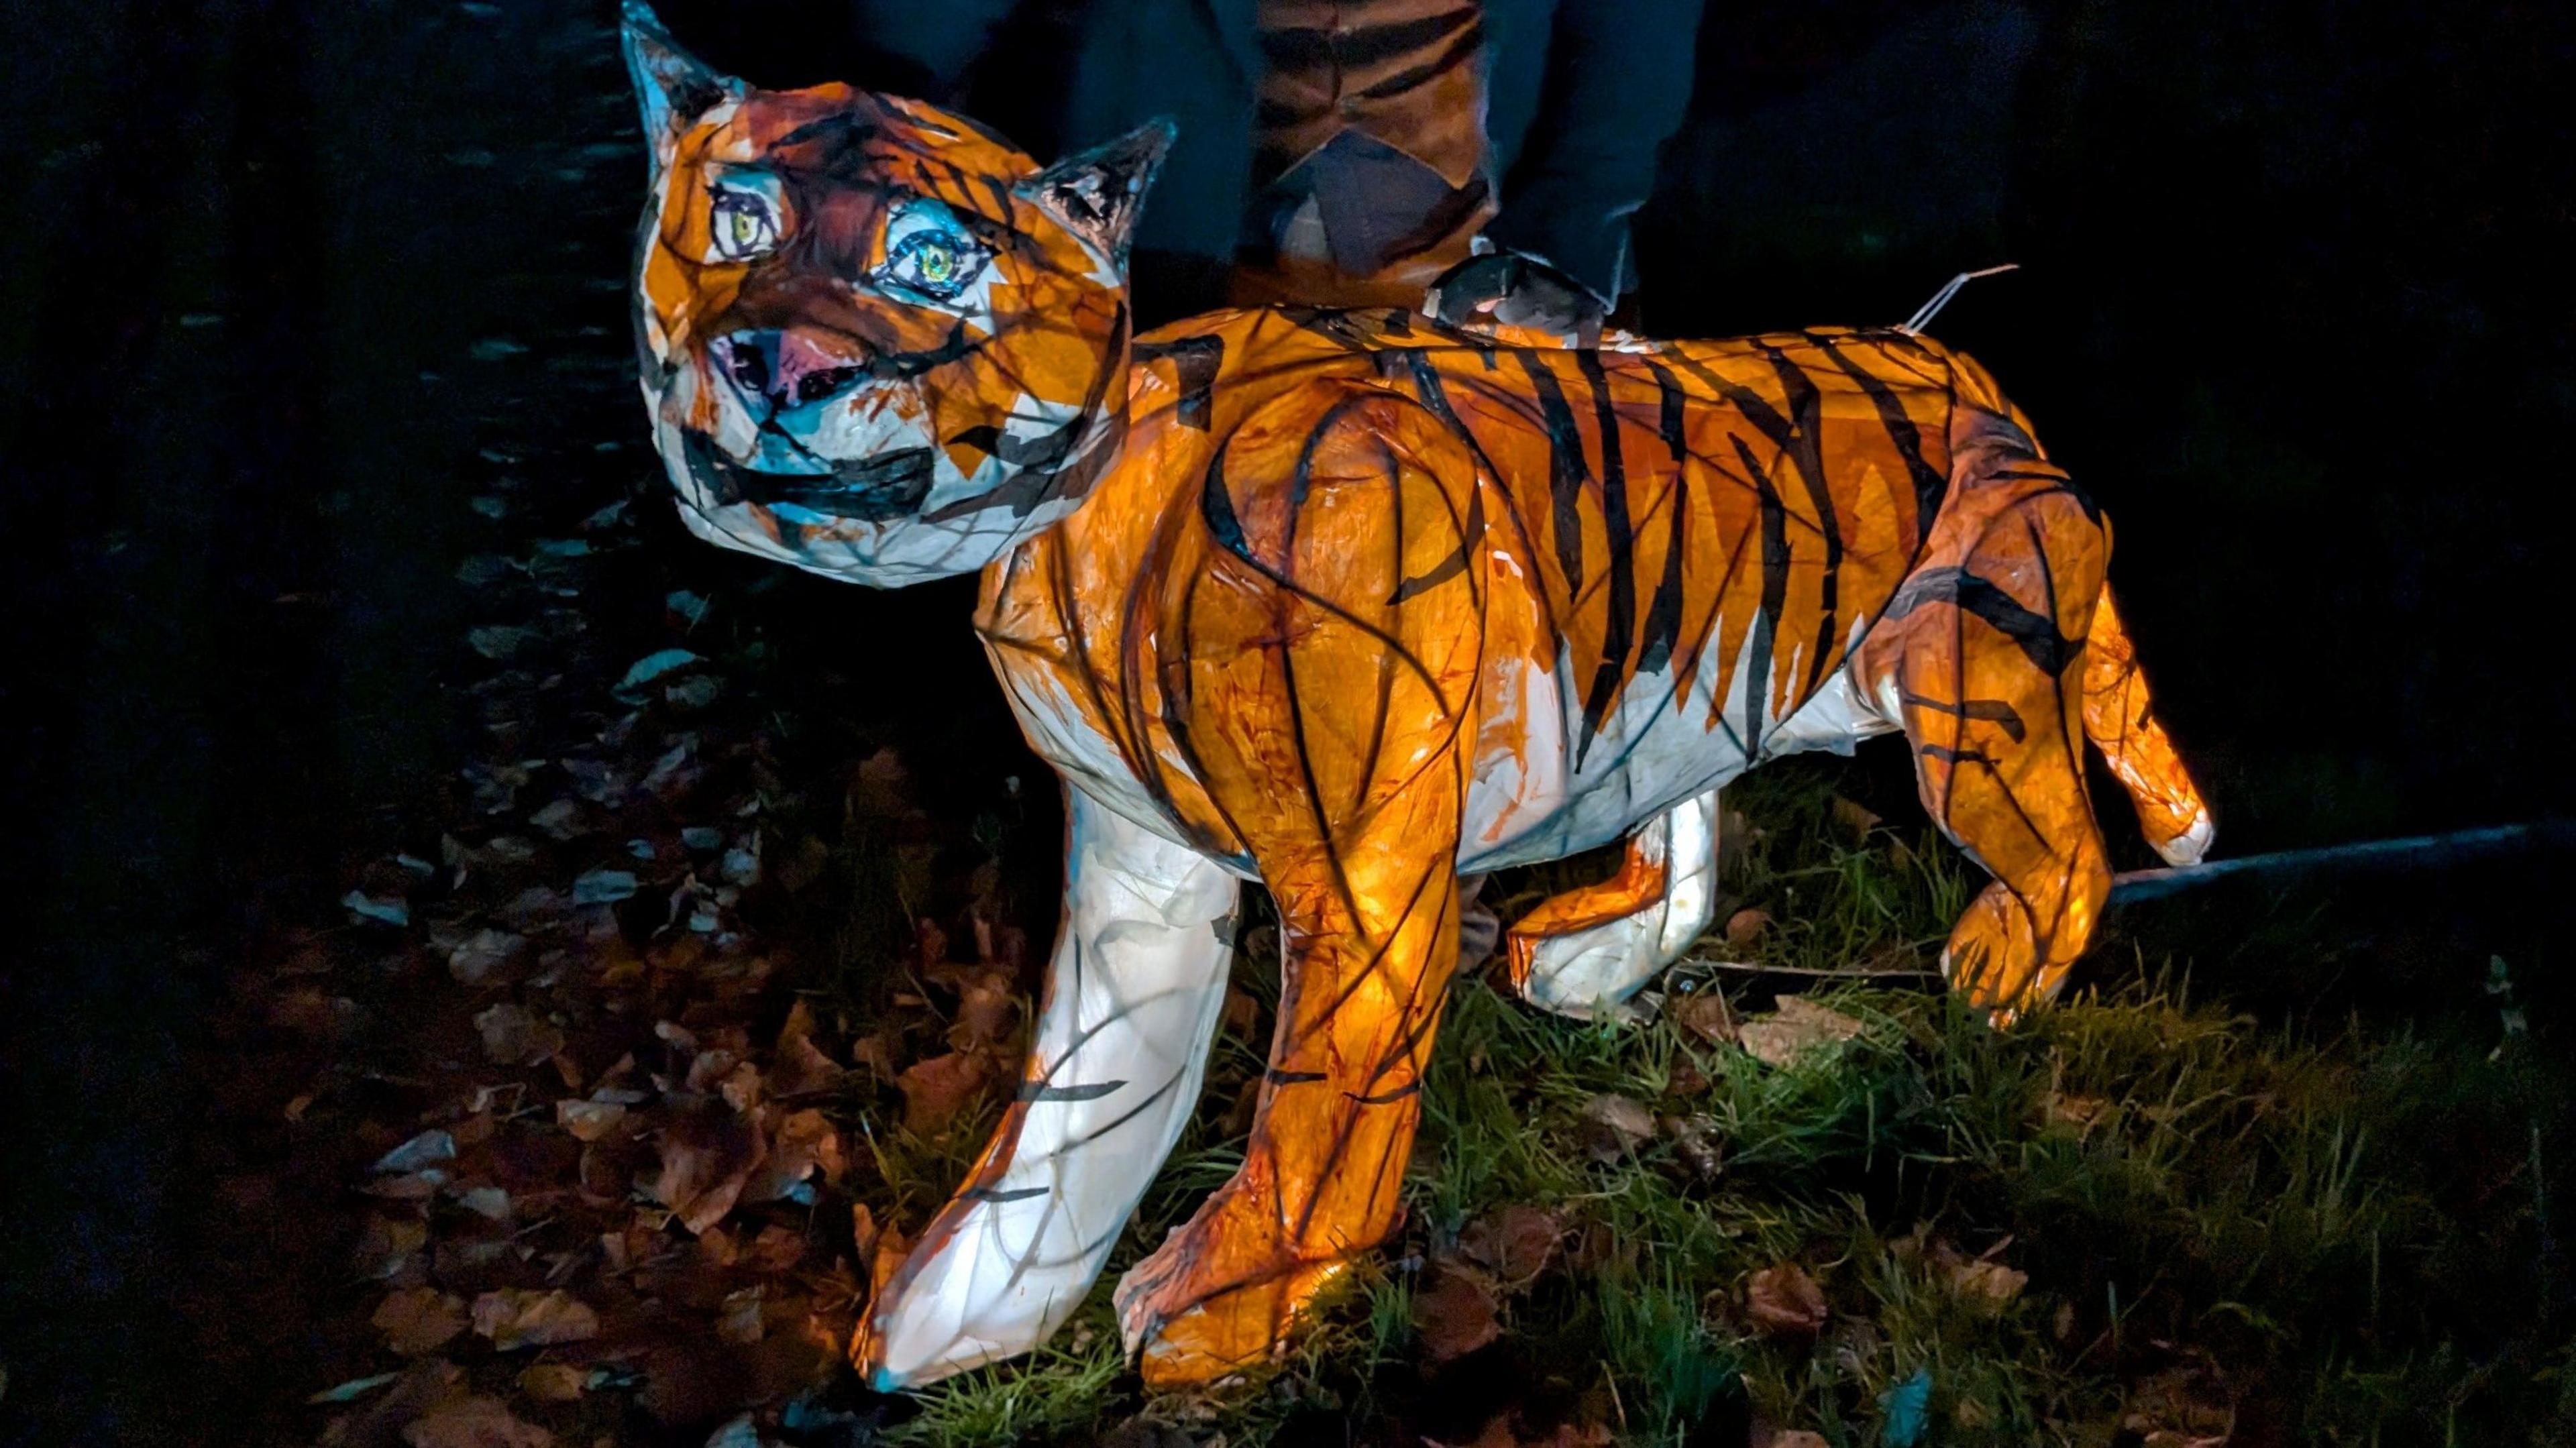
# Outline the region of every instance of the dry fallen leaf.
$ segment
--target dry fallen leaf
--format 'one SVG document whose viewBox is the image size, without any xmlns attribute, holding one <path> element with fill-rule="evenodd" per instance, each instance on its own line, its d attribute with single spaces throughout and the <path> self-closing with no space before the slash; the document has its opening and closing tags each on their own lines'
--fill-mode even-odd
<svg viewBox="0 0 2576 1448">
<path fill-rule="evenodd" d="M 1852 800 L 1837 795 L 1832 798 L 1830 811 L 1833 822 L 1856 842 L 1865 840 L 1871 830 L 1881 824 L 1881 816 Z"/>
<path fill-rule="evenodd" d="M 435 1352 L 466 1329 L 468 1324 L 463 1299 L 426 1287 L 411 1287 L 392 1292 L 372 1315 L 371 1324 L 381 1332 L 389 1349 L 404 1356 L 422 1356 Z"/>
<path fill-rule="evenodd" d="M 724 1340 L 745 1345 L 759 1343 L 764 1335 L 763 1310 L 764 1290 L 756 1285 L 734 1291 L 726 1296 L 716 1326 L 717 1335 Z"/>
<path fill-rule="evenodd" d="M 747 1181 L 742 1194 L 743 1200 L 757 1202 L 778 1199 L 818 1169 L 827 1182 L 837 1180 L 845 1168 L 838 1132 L 819 1109 L 806 1109 L 786 1114 L 776 1126 L 763 1165 Z"/>
<path fill-rule="evenodd" d="M 1665 1117 L 1661 1124 L 1665 1133 L 1674 1143 L 1674 1157 L 1691 1175 L 1703 1184 L 1716 1182 L 1723 1173 L 1724 1163 L 1722 1128 L 1711 1117 Z"/>
<path fill-rule="evenodd" d="M 753 1240 L 746 1255 L 757 1270 L 773 1274 L 786 1273 L 802 1259 L 806 1251 L 806 1240 L 802 1233 L 790 1227 L 773 1224 L 762 1229 Z"/>
<path fill-rule="evenodd" d="M 2190 1350 L 2185 1360 L 2146 1376 L 2130 1388 L 2121 1427 L 2155 1448 L 2225 1448 L 2237 1423 L 2232 1396 L 2215 1361 L 2206 1352 Z"/>
<path fill-rule="evenodd" d="M 403 1440 L 413 1448 L 551 1448 L 555 1436 L 545 1428 L 517 1419 L 499 1399 L 479 1396 L 458 1399 L 440 1406 L 402 1430 Z"/>
<path fill-rule="evenodd" d="M 601 1323 L 595 1310 L 561 1290 L 503 1289 L 480 1294 L 473 1306 L 473 1324 L 477 1333 L 491 1340 L 496 1350 L 507 1351 L 517 1348 L 584 1341 L 597 1335 Z"/>
<path fill-rule="evenodd" d="M 1221 1018 L 1222 1028 L 1227 1034 L 1249 1040 L 1253 1038 L 1258 1018 L 1258 1001 L 1248 993 L 1229 986 L 1225 999 Z"/>
<path fill-rule="evenodd" d="M 1517 1289 L 1544 1272 L 1557 1260 L 1572 1228 L 1570 1212 L 1517 1203 L 1493 1209 L 1471 1221 L 1461 1234 L 1461 1250 L 1469 1259 L 1493 1274 L 1500 1281 Z"/>
<path fill-rule="evenodd" d="M 370 1217 L 363 1231 L 355 1256 L 357 1270 L 369 1279 L 386 1280 L 400 1275 L 427 1243 L 427 1225 L 417 1220 Z"/>
<path fill-rule="evenodd" d="M 1508 1410 L 1488 1418 L 1475 1438 L 1456 1445 L 1426 1437 L 1422 1440 L 1427 1448 L 1604 1448 L 1614 1440 L 1608 1425 L 1596 1423 L 1578 1424 L 1565 1422 L 1534 1436 L 1517 1422 L 1517 1412 Z"/>
<path fill-rule="evenodd" d="M 1557 1213 L 1530 1205 L 1512 1204 L 1486 1214 L 1470 1224 L 1460 1236 L 1460 1254 L 1491 1272 L 1500 1286 L 1515 1290 L 1528 1285 L 1544 1272 L 1554 1258 L 1567 1228 L 1565 1219 Z"/>
<path fill-rule="evenodd" d="M 1729 944 L 1740 947 L 1749 944 L 1771 925 L 1773 918 L 1764 910 L 1749 907 L 1734 912 L 1726 922 L 1724 933 Z"/>
<path fill-rule="evenodd" d="M 515 1003 L 503 1002 L 490 1007 L 473 1017 L 488 1059 L 497 1064 L 527 1064 L 543 1060 L 561 1050 L 565 1043 L 562 1031 Z"/>
<path fill-rule="evenodd" d="M 1739 1025 L 1736 1015 L 1718 990 L 1711 988 L 1685 995 L 1669 997 L 1664 1008 L 1665 1015 L 1689 1032 L 1712 1044 L 1726 1044 L 1737 1040 Z"/>
<path fill-rule="evenodd" d="M 372 1170 L 378 1173 L 410 1173 L 435 1164 L 452 1161 L 457 1153 L 457 1141 L 452 1133 L 441 1128 L 419 1133 L 386 1153 L 374 1163 Z"/>
<path fill-rule="evenodd" d="M 2004 1264 L 1980 1258 L 1962 1263 L 1952 1272 L 1951 1285 L 1962 1296 L 1981 1301 L 1991 1311 L 1997 1311 L 2018 1297 L 2027 1283 L 2027 1274 Z"/>
<path fill-rule="evenodd" d="M 623 1122 L 627 1114 L 627 1107 L 621 1103 L 593 1100 L 564 1099 L 557 1101 L 557 1124 L 576 1139 L 586 1143 L 597 1141 L 607 1136 Z"/>
<path fill-rule="evenodd" d="M 995 1076 L 990 1062 L 980 1053 L 955 1052 L 918 1062 L 903 1071 L 895 1082 L 906 1099 L 904 1127 L 915 1132 L 935 1132 L 970 1106 L 988 1088 Z"/>
<path fill-rule="evenodd" d="M 589 1375 L 586 1369 L 563 1363 L 536 1363 L 523 1370 L 517 1377 L 517 1386 L 533 1400 L 543 1402 L 577 1402 L 584 1394 Z"/>
<path fill-rule="evenodd" d="M 967 984 L 962 992 L 955 1024 L 949 1034 L 950 1045 L 961 1050 L 996 1047 L 1008 1039 L 1017 1025 L 1018 1005 L 1016 994 L 999 972 L 989 972 L 987 977 Z"/>
<path fill-rule="evenodd" d="M 1413 1321 L 1420 1335 L 1425 1358 L 1436 1364 L 1459 1358 L 1495 1340 L 1501 1332 L 1493 1286 L 1483 1273 L 1455 1258 L 1438 1258 L 1431 1263 L 1413 1297 Z"/>
<path fill-rule="evenodd" d="M 1768 1335 L 1812 1337 L 1824 1324 L 1829 1314 L 1821 1289 L 1811 1276 L 1795 1263 L 1786 1263 L 1755 1273 L 1748 1284 L 1746 1308 L 1749 1319 Z"/>
<path fill-rule="evenodd" d="M 649 1190 L 654 1199 L 673 1211 L 692 1234 L 701 1234 L 721 1220 L 737 1203 L 752 1172 L 766 1159 L 766 1140 L 756 1124 L 718 1103 L 675 1116 L 662 1134 L 660 1171 Z"/>
<path fill-rule="evenodd" d="M 768 1085 L 773 1095 L 790 1096 L 837 1089 L 847 1073 L 815 1044 L 813 1012 L 808 1002 L 800 999 L 795 1003 L 777 1038 Z"/>
<path fill-rule="evenodd" d="M 1596 1161 L 1606 1163 L 1619 1161 L 1639 1145 L 1655 1136 L 1657 1128 L 1653 1113 L 1642 1104 L 1624 1096 L 1606 1093 L 1593 1096 L 1586 1104 L 1581 1115 L 1585 1151 Z"/>
<path fill-rule="evenodd" d="M 866 1264 L 872 1261 L 880 1231 L 872 1210 L 863 1202 L 854 1202 L 852 1206 L 852 1241 L 858 1262 Z"/>
<path fill-rule="evenodd" d="M 2048 1124 L 2072 1126 L 2081 1133 L 2112 1110 L 2112 1103 L 2104 1097 L 2068 1094 L 2051 1091 L 2043 1104 L 2044 1119 Z"/>
<path fill-rule="evenodd" d="M 526 945 L 525 939 L 517 933 L 486 927 L 455 947 L 448 956 L 448 965 L 453 978 L 465 985 L 479 985 L 496 970 L 514 958 Z"/>
<path fill-rule="evenodd" d="M 1740 1041 L 1749 1053 L 1773 1067 L 1791 1067 L 1822 1049 L 1856 1037 L 1865 1029 L 1859 1020 L 1813 1003 L 1800 996 L 1782 996 L 1773 1014 L 1745 1022 L 1739 1030 Z"/>
<path fill-rule="evenodd" d="M 869 1286 L 872 1299 L 881 1293 L 909 1255 L 912 1243 L 901 1231 L 892 1226 L 884 1226 L 875 1233 L 869 1263 Z"/>
</svg>

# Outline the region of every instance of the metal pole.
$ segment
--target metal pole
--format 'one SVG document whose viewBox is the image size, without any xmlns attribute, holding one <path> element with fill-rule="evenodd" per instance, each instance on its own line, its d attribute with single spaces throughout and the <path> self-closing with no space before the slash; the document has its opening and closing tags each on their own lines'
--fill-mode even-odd
<svg viewBox="0 0 2576 1448">
<path fill-rule="evenodd" d="M 2576 820 L 2562 819 L 2304 850 L 2285 851 L 2183 866 L 2128 872 L 2114 876 L 2110 904 L 2120 906 L 2164 898 L 2217 880 L 2242 875 L 2304 872 L 2322 869 L 2379 868 L 2447 865 L 2471 859 L 2529 849 L 2576 847 Z"/>
</svg>

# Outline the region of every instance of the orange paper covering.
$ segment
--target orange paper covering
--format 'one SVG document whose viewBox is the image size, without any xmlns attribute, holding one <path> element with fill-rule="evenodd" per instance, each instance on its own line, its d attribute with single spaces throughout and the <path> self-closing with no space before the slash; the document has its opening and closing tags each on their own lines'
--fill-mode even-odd
<svg viewBox="0 0 2576 1448">
<path fill-rule="evenodd" d="M 691 526 L 714 541 L 865 583 L 983 570 L 976 626 L 1032 743 L 1065 777 L 1071 823 L 1065 915 L 1020 1096 L 970 1177 L 873 1304 L 852 1351 L 881 1387 L 922 1381 L 1033 1347 L 1079 1304 L 1188 1113 L 1222 996 L 1238 881 L 1259 880 L 1276 900 L 1285 955 L 1278 1032 L 1241 1172 L 1117 1285 L 1119 1320 L 1153 1382 L 1204 1382 L 1269 1356 L 1340 1271 L 1390 1231 L 1458 940 L 1460 876 L 1632 839 L 1618 878 L 1539 909 L 1509 939 L 1513 979 L 1535 1003 L 1582 1015 L 1610 1007 L 1648 982 L 1707 923 L 1719 785 L 1771 756 L 1901 733 L 1933 820 L 1996 878 L 1959 920 L 1943 959 L 1954 989 L 2004 1019 L 2050 996 L 2091 937 L 2111 879 L 2084 786 L 2082 741 L 2102 749 L 2168 859 L 2198 858 L 2209 817 L 2160 727 L 2104 586 L 2109 527 L 1975 362 L 1907 331 L 1824 328 L 1752 338 L 1562 349 L 1453 330 L 1404 311 L 1228 311 L 1127 337 L 1123 242 L 1164 137 L 1152 130 L 1046 169 L 957 116 L 837 87 L 767 94 L 704 71 L 630 7 L 627 40 L 656 148 L 655 195 L 639 260 L 638 333 L 655 435 Z"/>
</svg>

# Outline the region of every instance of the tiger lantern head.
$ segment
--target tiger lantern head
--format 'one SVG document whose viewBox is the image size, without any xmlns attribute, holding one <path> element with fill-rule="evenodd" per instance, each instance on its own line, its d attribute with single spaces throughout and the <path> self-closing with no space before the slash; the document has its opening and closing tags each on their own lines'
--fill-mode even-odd
<svg viewBox="0 0 2576 1448">
<path fill-rule="evenodd" d="M 627 0 L 622 41 L 652 155 L 652 185 L 636 248 L 635 317 L 641 381 L 655 440 L 689 528 L 710 541 L 848 580 L 888 587 L 977 570 L 1072 511 L 1124 432 L 1129 331 L 1125 276 L 1128 239 L 1173 130 L 1160 122 L 1046 168 L 979 125 L 925 105 L 834 85 L 766 92 L 714 71 L 678 48 L 641 0 Z"/>
</svg>

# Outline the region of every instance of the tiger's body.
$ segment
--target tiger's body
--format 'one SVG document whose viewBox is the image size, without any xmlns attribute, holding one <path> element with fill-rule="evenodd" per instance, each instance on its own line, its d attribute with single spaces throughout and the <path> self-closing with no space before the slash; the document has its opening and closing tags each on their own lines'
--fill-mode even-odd
<svg viewBox="0 0 2576 1448">
<path fill-rule="evenodd" d="M 1892 333 L 1814 333 L 1713 344 L 1637 343 L 1598 352 L 1507 346 L 1405 313 L 1280 310 L 1217 313 L 1139 339 L 1128 444 L 1087 507 L 989 572 L 977 624 L 1033 741 L 1084 791 L 1257 877 L 1255 862 L 1208 785 L 1185 684 L 1206 632 L 1194 625 L 1208 593 L 1245 588 L 1231 569 L 1296 592 L 1282 509 L 1281 488 L 1310 506 L 1369 508 L 1395 524 L 1408 483 L 1436 513 L 1387 538 L 1450 551 L 1389 586 L 1407 601 L 1451 588 L 1484 644 L 1455 708 L 1477 718 L 1457 865 L 1464 874 L 1562 857 L 1615 840 L 1765 758 L 1895 730 L 1896 717 L 1857 696 L 1845 662 L 1908 575 L 1948 487 L 1946 414 L 1956 363 L 1936 346 Z M 1410 443 L 1440 457 L 1442 482 L 1351 469 L 1343 450 Z M 1301 576 L 1321 609 L 1374 610 L 1369 582 Z"/>
<path fill-rule="evenodd" d="M 2158 726 L 2103 584 L 2108 528 L 1976 364 L 1907 332 L 1827 330 L 1710 343 L 1621 341 L 1596 351 L 1520 345 L 1398 312 L 1250 309 L 1126 337 L 1122 242 L 1160 143 L 1149 134 L 1043 170 L 958 117 L 837 87 L 765 94 L 703 71 L 630 6 L 627 39 L 655 146 L 656 198 L 639 256 L 639 340 L 658 441 L 690 526 L 714 541 L 875 584 L 983 567 L 977 627 L 1031 742 L 1066 778 L 1069 822 L 1065 911 L 1020 1093 L 975 1169 L 871 1307 L 852 1352 L 881 1387 L 922 1381 L 1034 1347 L 1080 1304 L 1190 1112 L 1224 993 L 1240 880 L 1260 880 L 1278 905 L 1284 953 L 1278 1033 L 1242 1171 L 1118 1284 L 1120 1323 L 1154 1382 L 1208 1381 L 1273 1352 L 1330 1281 L 1390 1230 L 1460 931 L 1461 875 L 1630 840 L 1617 877 L 1539 907 L 1510 934 L 1513 980 L 1533 1002 L 1578 1015 L 1608 1009 L 1646 983 L 1704 927 L 1712 900 L 1717 787 L 1767 757 L 1902 731 L 1933 818 L 1997 878 L 1960 921 L 1943 960 L 1956 989 L 2003 1017 L 2049 996 L 2091 936 L 2110 881 L 2082 778 L 2083 741 L 2099 745 L 2167 858 L 2196 858 L 2210 822 Z"/>
</svg>

